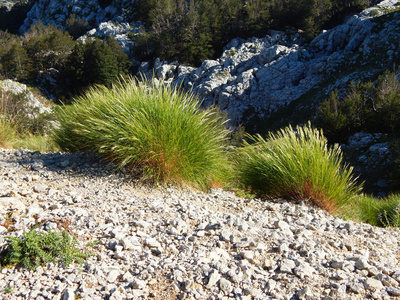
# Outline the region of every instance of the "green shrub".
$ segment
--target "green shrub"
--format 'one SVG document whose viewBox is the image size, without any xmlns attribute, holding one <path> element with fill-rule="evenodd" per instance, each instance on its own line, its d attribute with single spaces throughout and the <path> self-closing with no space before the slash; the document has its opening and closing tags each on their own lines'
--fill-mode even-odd
<svg viewBox="0 0 400 300">
<path fill-rule="evenodd" d="M 8 121 L 4 118 L 0 118 L 0 147 L 5 148 L 12 148 L 14 140 L 15 140 L 18 135 L 18 133 L 14 126 Z"/>
<path fill-rule="evenodd" d="M 98 39 L 88 40 L 84 43 L 77 43 L 68 58 L 62 77 L 64 78 L 63 89 L 68 96 L 73 96 L 82 93 L 90 86 L 96 84 L 101 84 L 110 87 L 113 82 L 118 80 L 119 76 L 127 74 L 131 64 L 127 56 L 123 51 L 121 47 L 114 38 L 108 37 L 105 41 Z M 63 102 L 69 102 L 66 97 Z"/>
<path fill-rule="evenodd" d="M 302 127 L 298 126 L 294 131 L 291 126 L 281 129 L 277 134 L 269 133 L 267 141 L 259 135 L 249 137 L 252 144 L 245 142 L 244 147 L 238 150 L 237 169 L 239 180 L 245 186 L 250 188 L 258 194 L 270 197 L 280 196 L 287 199 L 304 199 L 330 212 L 335 212 L 356 195 L 360 188 L 351 173 L 352 168 L 342 165 L 342 156 L 340 148 L 336 145 L 328 149 L 327 141 L 320 130 L 314 129 L 309 125 Z"/>
<path fill-rule="evenodd" d="M 54 231 L 42 232 L 31 229 L 28 233 L 24 233 L 22 238 L 12 237 L 6 237 L 9 241 L 0 254 L 0 265 L 3 267 L 15 265 L 19 265 L 30 270 L 34 270 L 40 266 L 50 262 L 60 262 L 64 267 L 68 267 L 74 260 L 81 264 L 84 260 L 93 254 L 89 253 L 85 253 L 76 247 L 76 237 L 71 238 L 66 231 L 59 233 Z"/>
<path fill-rule="evenodd" d="M 73 14 L 67 19 L 66 24 L 66 30 L 75 40 L 85 34 L 88 30 L 89 23 L 84 19 L 77 18 L 75 14 Z"/>
<path fill-rule="evenodd" d="M 200 110 L 198 99 L 192 95 L 168 86 L 144 83 L 137 83 L 133 78 L 115 84 L 113 88 L 99 87 L 90 89 L 84 96 L 78 97 L 73 105 L 63 107 L 59 114 L 60 127 L 56 132 L 55 139 L 62 149 L 73 151 L 94 151 L 106 158 L 115 162 L 120 167 L 129 166 L 130 170 L 140 173 L 145 178 L 160 182 L 206 187 L 215 180 L 220 179 L 222 170 L 227 163 L 225 147 L 226 137 L 228 133 L 224 128 L 224 121 L 216 108 Z"/>
<path fill-rule="evenodd" d="M 352 82 L 343 97 L 339 97 L 338 92 L 334 91 L 327 100 L 323 101 L 320 106 L 317 115 L 317 125 L 323 128 L 330 142 L 345 142 L 350 135 L 360 131 L 372 133 L 378 132 L 383 133 L 392 133 L 397 134 L 400 130 L 400 83 L 396 77 L 396 73 L 385 71 L 375 83 L 368 82 L 364 83 L 360 82 Z"/>
<path fill-rule="evenodd" d="M 38 108 L 27 106 L 27 97 L 26 93 L 14 94 L 10 92 L 5 92 L 0 89 L 0 147 L 7 148 L 27 148 L 31 150 L 37 150 L 43 152 L 59 150 L 57 146 L 48 134 L 51 128 L 51 122 L 55 120 L 55 114 L 48 112 L 39 114 Z"/>
</svg>

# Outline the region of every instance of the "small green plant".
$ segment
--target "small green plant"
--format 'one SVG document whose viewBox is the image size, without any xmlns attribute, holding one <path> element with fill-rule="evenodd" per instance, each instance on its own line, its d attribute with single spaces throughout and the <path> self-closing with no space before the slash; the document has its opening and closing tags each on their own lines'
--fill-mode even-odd
<svg viewBox="0 0 400 300">
<path fill-rule="evenodd" d="M 34 228 L 27 233 L 24 233 L 22 238 L 12 237 L 11 236 L 7 237 L 9 241 L 0 253 L 0 265 L 3 267 L 19 265 L 30 270 L 36 270 L 36 268 L 50 262 L 60 262 L 65 268 L 74 261 L 82 264 L 84 260 L 93 254 L 89 252 L 83 252 L 76 247 L 76 238 L 69 236 L 66 231 L 60 232 L 51 231 L 45 232 L 38 231 Z"/>
<path fill-rule="evenodd" d="M 158 85 L 154 83 L 137 83 L 133 78 L 116 84 L 111 88 L 101 87 L 93 88 L 85 95 L 76 99 L 74 105 L 63 107 L 59 113 L 60 128 L 56 130 L 55 139 L 62 149 L 73 151 L 94 151 L 106 158 L 113 161 L 120 167 L 126 167 L 134 173 L 156 182 L 191 186 L 204 188 L 226 177 L 228 165 L 226 146 L 228 131 L 224 126 L 225 121 L 216 108 L 200 110 L 199 101 L 195 96 L 181 91 L 168 85 Z"/>
<path fill-rule="evenodd" d="M 356 182 L 352 174 L 352 169 L 342 164 L 342 156 L 340 148 L 336 145 L 328 149 L 327 141 L 320 130 L 312 129 L 310 123 L 304 127 L 297 126 L 295 131 L 291 126 L 281 129 L 277 134 L 269 133 L 267 141 L 259 135 L 248 137 L 252 144 L 245 142 L 243 147 L 238 149 L 237 170 L 238 177 L 240 182 L 257 194 L 272 197 L 280 196 L 289 199 L 302 199 L 310 202 L 330 212 L 335 212 L 354 197 L 361 188 Z"/>
<path fill-rule="evenodd" d="M 323 128 L 330 142 L 345 142 L 349 136 L 357 132 L 368 132 L 393 133 L 397 134 L 400 129 L 400 83 L 397 79 L 396 73 L 385 71 L 374 83 L 370 82 L 352 82 L 348 88 L 347 93 L 344 97 L 340 97 L 337 91 L 332 92 L 329 98 L 322 102 L 317 113 L 317 125 Z"/>
<path fill-rule="evenodd" d="M 88 248 L 89 247 L 94 248 L 95 246 L 99 244 L 99 240 L 96 239 L 96 240 L 91 241 L 86 244 Z"/>
<path fill-rule="evenodd" d="M 12 293 L 14 288 L 14 286 L 10 285 L 11 286 L 7 286 L 5 289 L 5 292 L 8 294 Z"/>
</svg>

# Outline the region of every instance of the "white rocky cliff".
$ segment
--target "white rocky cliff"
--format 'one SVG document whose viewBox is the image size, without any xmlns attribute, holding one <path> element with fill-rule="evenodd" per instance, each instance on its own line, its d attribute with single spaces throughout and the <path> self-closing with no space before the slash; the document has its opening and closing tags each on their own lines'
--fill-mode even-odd
<svg viewBox="0 0 400 300">
<path fill-rule="evenodd" d="M 342 87 L 350 81 L 372 76 L 386 68 L 390 69 L 400 50 L 398 42 L 400 35 L 400 13 L 394 13 L 383 24 L 377 18 L 392 11 L 397 6 L 397 1 L 383 1 L 378 5 L 348 19 L 346 23 L 321 33 L 310 44 L 306 44 L 298 33 L 292 34 L 274 31 L 264 38 L 253 38 L 248 40 L 234 39 L 227 45 L 220 59 L 204 61 L 198 69 L 156 61 L 154 74 L 161 80 L 171 80 L 193 90 L 203 97 L 206 105 L 216 104 L 226 111 L 233 124 L 244 122 L 256 116 L 261 118 L 269 113 L 289 104 L 314 88 L 330 79 L 333 83 L 326 87 L 326 93 L 337 87 Z M 142 72 L 153 74 L 146 69 L 146 64 L 142 64 Z M 366 65 L 365 70 L 359 69 L 360 65 Z"/>
</svg>

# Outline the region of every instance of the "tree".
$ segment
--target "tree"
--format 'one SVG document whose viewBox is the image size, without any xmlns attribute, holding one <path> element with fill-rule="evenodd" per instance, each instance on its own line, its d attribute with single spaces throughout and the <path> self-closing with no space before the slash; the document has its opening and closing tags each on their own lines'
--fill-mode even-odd
<svg viewBox="0 0 400 300">
<path fill-rule="evenodd" d="M 18 43 L 14 43 L 8 52 L 2 57 L 2 61 L 4 76 L 18 81 L 21 81 L 29 79 L 32 71 L 31 68 L 31 64 L 26 50 Z"/>
<path fill-rule="evenodd" d="M 109 86 L 121 75 L 127 74 L 131 64 L 127 56 L 114 38 L 110 37 L 105 41 L 98 39 L 87 40 L 85 43 L 77 43 L 68 58 L 64 72 L 63 81 L 64 90 L 68 96 L 72 96 L 82 92 L 91 85 L 98 84 Z M 63 99 L 64 102 L 68 102 L 68 99 Z"/>
<path fill-rule="evenodd" d="M 66 60 L 75 44 L 72 38 L 69 34 L 62 31 L 53 26 L 46 26 L 41 23 L 37 23 L 32 26 L 28 32 L 24 35 L 23 44 L 33 64 L 33 66 L 36 72 L 46 71 L 51 68 L 61 70 L 65 64 Z"/>
</svg>

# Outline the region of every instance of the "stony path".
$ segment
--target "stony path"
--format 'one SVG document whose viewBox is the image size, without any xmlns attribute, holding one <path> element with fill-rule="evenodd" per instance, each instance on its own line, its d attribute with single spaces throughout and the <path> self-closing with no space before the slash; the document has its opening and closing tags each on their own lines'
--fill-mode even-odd
<svg viewBox="0 0 400 300">
<path fill-rule="evenodd" d="M 399 230 L 383 229 L 335 218 L 320 210 L 298 203 L 289 203 L 277 200 L 266 201 L 241 199 L 228 192 L 214 190 L 207 194 L 196 192 L 185 192 L 170 188 L 152 190 L 135 184 L 120 172 L 115 171 L 85 154 L 46 154 L 0 149 L 0 247 L 6 245 L 6 235 L 19 236 L 38 222 L 44 231 L 53 228 L 64 229 L 77 236 L 80 248 L 96 252 L 81 266 L 72 264 L 66 269 L 54 264 L 38 268 L 35 272 L 22 269 L 3 269 L 0 273 L 0 299 L 188 299 L 392 299 L 400 295 Z"/>
</svg>

